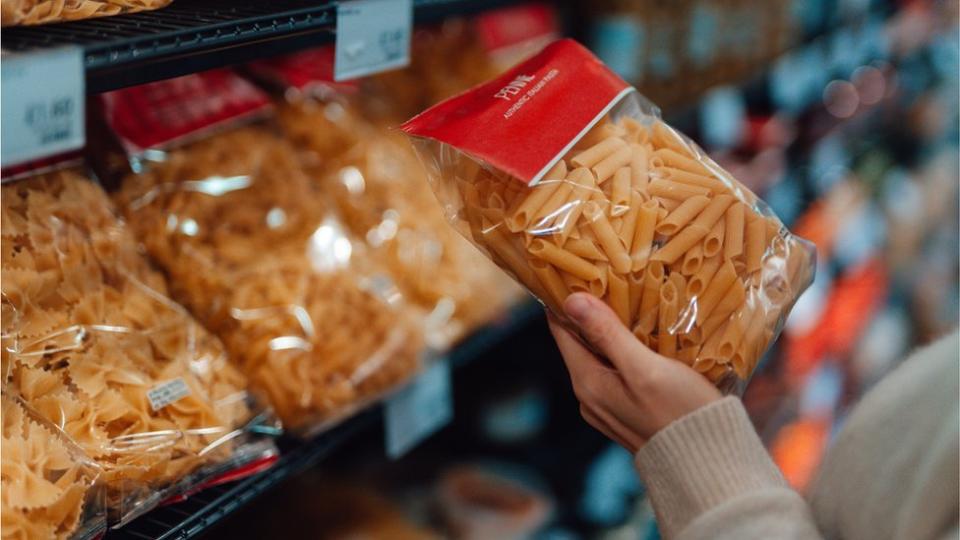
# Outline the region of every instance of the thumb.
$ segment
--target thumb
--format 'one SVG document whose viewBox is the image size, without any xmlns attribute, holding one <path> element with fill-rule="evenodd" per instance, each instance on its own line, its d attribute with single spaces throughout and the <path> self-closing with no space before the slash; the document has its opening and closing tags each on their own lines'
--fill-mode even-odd
<svg viewBox="0 0 960 540">
<path fill-rule="evenodd" d="M 651 359 L 652 352 L 640 343 L 632 333 L 622 323 L 612 309 L 600 300 L 586 293 L 576 293 L 569 296 L 564 303 L 564 310 L 567 315 L 579 328 L 583 337 L 598 351 L 612 362 L 615 367 L 622 372 L 635 370 Z"/>
</svg>

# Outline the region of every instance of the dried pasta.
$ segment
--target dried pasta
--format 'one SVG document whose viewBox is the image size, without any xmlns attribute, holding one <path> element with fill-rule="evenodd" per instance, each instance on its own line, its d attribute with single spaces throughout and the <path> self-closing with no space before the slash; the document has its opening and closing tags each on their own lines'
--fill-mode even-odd
<svg viewBox="0 0 960 540">
<path fill-rule="evenodd" d="M 70 21 L 157 9 L 167 6 L 172 0 L 3 0 L 0 4 L 2 11 L 2 26 L 27 25 L 34 25 Z"/>
<path fill-rule="evenodd" d="M 65 539 L 90 536 L 103 531 L 106 526 L 104 509 L 94 484 L 100 472 L 99 467 L 77 447 L 55 426 L 27 410 L 20 399 L 5 392 L 2 397 L 2 442 L 0 446 L 0 468 L 2 472 L 2 491 L 0 495 L 0 528 L 4 539 Z"/>
<path fill-rule="evenodd" d="M 779 221 L 742 186 L 701 153 L 697 147 L 653 115 L 618 114 L 616 107 L 563 156 L 549 177 L 533 188 L 479 161 L 471 177 L 461 176 L 462 162 L 475 159 L 433 139 L 414 139 L 426 162 L 436 164 L 433 172 L 438 195 L 453 209 L 453 221 L 498 264 L 514 276 L 562 319 L 562 299 L 585 283 L 589 292 L 604 299 L 640 340 L 665 355 L 686 362 L 725 389 L 736 389 L 747 379 L 793 303 L 812 278 L 812 250 L 809 244 L 783 230 Z M 471 215 L 489 212 L 489 194 L 505 191 L 510 184 L 523 188 L 514 207 L 518 210 L 503 221 L 488 220 L 480 227 L 465 226 Z M 515 248 L 508 258 L 495 245 L 506 242 Z M 759 324 L 752 322 L 757 312 L 764 314 Z M 568 235 L 569 231 L 581 231 L 579 239 Z"/>
<path fill-rule="evenodd" d="M 224 342 L 232 360 L 249 379 L 252 388 L 266 397 L 285 424 L 298 433 L 307 434 L 322 428 L 405 380 L 417 369 L 421 347 L 420 333 L 411 325 L 396 285 L 362 250 L 327 206 L 291 146 L 262 125 L 236 129 L 167 153 L 165 160 L 125 179 L 116 197 L 134 232 L 155 261 L 170 275 L 174 295 Z"/>
<path fill-rule="evenodd" d="M 222 344 L 170 298 L 163 277 L 148 266 L 127 228 L 115 217 L 111 201 L 98 185 L 67 169 L 2 186 L 4 381 L 31 407 L 62 430 L 100 466 L 113 520 L 142 511 L 154 493 L 169 488 L 203 467 L 229 463 L 244 440 L 242 427 L 254 416 L 243 376 L 228 363 Z"/>
</svg>

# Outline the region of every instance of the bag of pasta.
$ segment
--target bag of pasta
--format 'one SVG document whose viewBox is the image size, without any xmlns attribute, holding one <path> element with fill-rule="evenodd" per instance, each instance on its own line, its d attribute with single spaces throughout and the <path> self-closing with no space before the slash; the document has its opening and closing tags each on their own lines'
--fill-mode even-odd
<svg viewBox="0 0 960 540">
<path fill-rule="evenodd" d="M 392 281 L 363 251 L 363 246 L 352 239 L 304 169 L 296 151 L 267 122 L 228 127 L 204 139 L 190 132 L 192 142 L 181 146 L 152 139 L 158 146 L 140 153 L 135 172 L 125 177 L 115 198 L 148 254 L 169 274 L 174 295 L 225 343 L 232 359 L 248 378 L 253 389 L 265 395 L 286 426 L 298 434 L 309 435 L 348 415 L 403 382 L 417 370 L 423 341 L 409 318 L 401 295 Z M 131 148 L 139 134 L 153 134 L 153 120 L 161 124 L 178 110 L 162 110 L 163 106 L 190 108 L 189 120 L 201 124 L 206 110 L 221 114 L 223 102 L 240 103 L 230 94 L 250 85 L 231 74 L 218 74 L 232 82 L 207 86 L 212 73 L 187 76 L 192 80 L 166 81 L 104 95 L 109 123 Z"/>
<path fill-rule="evenodd" d="M 71 21 L 158 9 L 167 6 L 173 0 L 1 0 L 0 5 L 2 12 L 2 26 L 33 25 Z"/>
<path fill-rule="evenodd" d="M 106 517 L 101 490 L 94 484 L 100 473 L 100 468 L 56 426 L 28 409 L 20 398 L 4 389 L 0 402 L 2 421 L 2 443 L 0 447 L 0 468 L 3 472 L 0 482 L 0 527 L 4 539 L 36 539 L 78 540 L 99 537 L 106 528 Z"/>
<path fill-rule="evenodd" d="M 425 111 L 401 127 L 412 137 L 450 219 L 499 265 L 510 273 L 563 321 L 562 303 L 569 293 L 582 290 L 605 300 L 641 341 L 662 354 L 687 363 L 726 390 L 735 391 L 747 380 L 780 328 L 793 303 L 813 279 L 813 245 L 789 233 L 763 202 L 704 154 L 696 145 L 663 122 L 656 109 L 576 42 L 562 39 L 498 78 Z"/>
<path fill-rule="evenodd" d="M 7 386 L 41 416 L 54 423 L 102 469 L 98 480 L 105 488 L 111 522 L 124 522 L 157 505 L 164 499 L 221 472 L 276 453 L 272 440 L 252 436 L 248 427 L 270 425 L 247 394 L 245 378 L 228 363 L 221 341 L 203 329 L 182 307 L 171 300 L 163 277 L 149 266 L 126 226 L 115 216 L 112 203 L 101 187 L 74 169 L 62 169 L 5 184 L 2 188 L 2 267 L 3 370 Z"/>
<path fill-rule="evenodd" d="M 293 55 L 256 63 L 252 69 L 259 77 L 281 88 L 284 97 L 277 105 L 277 120 L 285 139 L 301 152 L 306 170 L 318 182 L 324 198 L 334 203 L 346 228 L 366 245 L 371 257 L 388 272 L 415 311 L 429 348 L 442 352 L 464 336 L 503 313 L 521 294 L 518 287 L 466 240 L 445 224 L 443 213 L 425 178 L 426 173 L 413 151 L 400 134 L 370 122 L 358 112 L 353 95 L 354 82 L 333 82 L 333 46 L 308 50 Z"/>
</svg>

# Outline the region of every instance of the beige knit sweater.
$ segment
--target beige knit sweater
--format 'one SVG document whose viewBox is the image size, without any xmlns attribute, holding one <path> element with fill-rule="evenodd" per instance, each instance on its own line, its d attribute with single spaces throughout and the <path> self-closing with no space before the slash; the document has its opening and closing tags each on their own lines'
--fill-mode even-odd
<svg viewBox="0 0 960 540">
<path fill-rule="evenodd" d="M 738 398 L 729 397 L 691 413 L 657 433 L 636 455 L 637 469 L 647 485 L 663 538 L 737 540 L 769 539 L 916 540 L 957 538 L 960 419 L 960 337 L 955 333 L 914 354 L 881 382 L 859 402 L 825 457 L 808 501 L 789 487 L 763 447 Z"/>
</svg>

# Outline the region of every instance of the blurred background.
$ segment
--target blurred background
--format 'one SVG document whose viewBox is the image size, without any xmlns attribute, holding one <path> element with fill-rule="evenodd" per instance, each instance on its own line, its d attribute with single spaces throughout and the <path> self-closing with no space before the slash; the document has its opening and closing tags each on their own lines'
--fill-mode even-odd
<svg viewBox="0 0 960 540">
<path fill-rule="evenodd" d="M 209 69 L 224 70 L 263 93 L 287 140 L 308 149 L 305 170 L 336 177 L 349 194 L 328 193 L 359 243 L 378 247 L 397 233 L 391 208 L 415 208 L 430 197 L 402 184 L 373 193 L 379 148 L 364 141 L 392 137 L 390 129 L 424 108 L 493 76 L 561 35 L 577 38 L 660 108 L 666 120 L 698 142 L 713 158 L 764 199 L 791 230 L 817 244 L 817 279 L 800 300 L 742 396 L 754 423 L 786 479 L 802 493 L 850 407 L 911 350 L 958 325 L 960 266 L 958 255 L 960 39 L 956 1 L 836 0 L 796 1 L 726 0 L 534 2 L 416 1 L 409 66 L 347 81 L 333 81 L 331 39 L 298 29 L 309 6 L 291 2 L 225 7 L 215 2 L 177 0 L 160 10 L 60 24 L 4 28 L 4 53 L 19 54 L 72 41 L 87 54 L 87 142 L 81 158 L 92 175 L 115 194 L 124 175 L 140 171 L 168 141 L 215 137 L 244 116 L 223 113 L 231 107 L 260 112 L 223 85 L 211 90 Z M 420 538 L 654 539 L 659 533 L 628 453 L 584 424 L 539 305 L 494 274 L 466 277 L 471 259 L 405 265 L 402 254 L 383 256 L 406 296 L 415 298 L 433 364 L 407 389 L 386 399 L 370 398 L 312 436 L 279 439 L 279 460 L 271 470 L 181 497 L 106 535 L 110 538 Z M 225 115 L 216 131 L 174 128 L 212 110 Z M 444 279 L 471 287 L 459 297 L 424 276 L 443 266 Z M 8 182 L 38 173 L 43 163 L 3 167 Z M 354 196 L 348 166 L 365 173 L 368 195 Z M 176 28 L 195 37 L 167 43 L 160 33 Z M 183 91 L 190 77 L 208 77 L 201 90 Z M 272 25 L 243 27 L 238 21 L 267 16 Z M 259 32 L 276 34 L 252 45 L 243 39 Z M 326 170 L 326 155 L 351 156 Z M 436 220 L 410 225 L 411 230 L 443 225 Z M 423 181 L 407 167 L 403 182 Z M 172 81 L 181 81 L 178 93 L 164 95 Z M 167 99 L 178 107 L 154 114 Z M 403 197 L 420 197 L 416 204 L 394 202 Z M 176 133 L 152 139 L 163 126 Z M 456 297 L 456 317 L 444 313 Z M 4 26 L 12 20 L 4 0 Z"/>
</svg>

